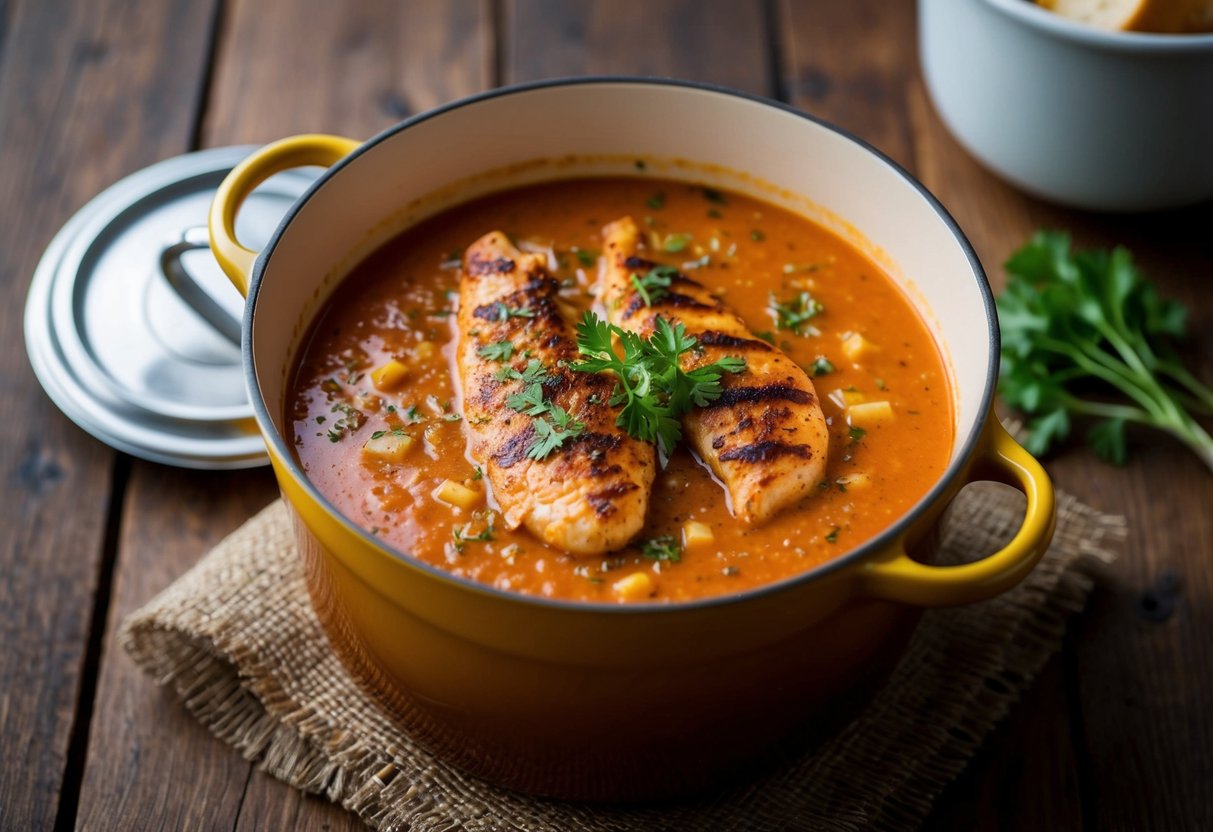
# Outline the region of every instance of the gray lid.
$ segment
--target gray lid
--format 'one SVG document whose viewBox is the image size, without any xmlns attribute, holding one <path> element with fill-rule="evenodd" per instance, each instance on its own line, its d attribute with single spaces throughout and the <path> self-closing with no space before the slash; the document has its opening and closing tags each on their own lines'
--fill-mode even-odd
<svg viewBox="0 0 1213 832">
<path fill-rule="evenodd" d="M 25 308 L 25 342 L 35 374 L 55 404 L 84 430 L 115 448 L 142 458 L 190 468 L 242 468 L 266 464 L 267 456 L 246 394 L 239 339 L 243 300 L 220 270 L 207 245 L 206 222 L 212 196 L 226 174 L 255 148 L 229 147 L 192 153 L 163 161 L 119 181 L 89 202 L 57 233 L 36 269 Z M 269 179 L 250 196 L 239 213 L 236 232 L 243 243 L 257 250 L 265 244 L 289 207 L 315 179 L 317 170 L 292 170 Z"/>
</svg>

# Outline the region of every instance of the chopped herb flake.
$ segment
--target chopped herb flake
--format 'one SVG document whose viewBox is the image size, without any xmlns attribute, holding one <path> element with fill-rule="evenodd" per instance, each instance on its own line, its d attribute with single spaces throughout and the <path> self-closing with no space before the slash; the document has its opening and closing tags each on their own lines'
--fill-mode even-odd
<svg viewBox="0 0 1213 832">
<path fill-rule="evenodd" d="M 799 335 L 817 335 L 821 333 L 808 322 L 824 311 L 823 305 L 812 297 L 808 291 L 801 291 L 788 301 L 779 301 L 773 294 L 770 300 L 769 309 L 778 329 L 791 331 Z"/>
<path fill-rule="evenodd" d="M 643 556 L 652 560 L 678 563 L 681 559 L 681 544 L 672 536 L 667 534 L 640 542 L 640 548 Z"/>
<path fill-rule="evenodd" d="M 813 376 L 818 377 L 832 373 L 836 371 L 836 367 L 824 356 L 818 356 L 810 367 Z"/>
<path fill-rule="evenodd" d="M 647 307 L 651 307 L 655 301 L 659 300 L 668 294 L 668 288 L 678 273 L 677 269 L 671 266 L 658 265 L 652 268 L 643 276 L 637 273 L 632 273 L 631 281 Z"/>
<path fill-rule="evenodd" d="M 500 341 L 481 347 L 477 352 L 478 355 L 489 360 L 500 361 L 508 360 L 512 356 L 514 349 L 514 345 L 509 341 Z"/>
<path fill-rule="evenodd" d="M 674 233 L 666 236 L 662 246 L 664 251 L 668 253 L 677 253 L 686 249 L 691 239 L 691 235 L 683 233 Z"/>
</svg>

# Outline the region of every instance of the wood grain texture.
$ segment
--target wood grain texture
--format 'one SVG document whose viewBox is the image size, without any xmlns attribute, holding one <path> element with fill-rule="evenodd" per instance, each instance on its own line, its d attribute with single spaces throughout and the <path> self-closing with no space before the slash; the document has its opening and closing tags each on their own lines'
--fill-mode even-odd
<svg viewBox="0 0 1213 832">
<path fill-rule="evenodd" d="M 556 0 L 504 0 L 501 37 L 503 80 L 510 83 L 553 77 L 595 74 L 616 74 L 673 77 L 711 82 L 760 94 L 769 94 L 773 89 L 762 4 L 721 0 L 647 0 L 642 3 L 614 3 Z"/>
<path fill-rule="evenodd" d="M 81 829 L 357 829 L 361 824 L 321 799 L 307 798 L 260 772 L 197 725 L 174 698 L 156 689 L 119 649 L 114 637 L 122 618 L 184 572 L 226 534 L 275 497 L 276 489 L 270 471 L 199 474 L 137 463 L 131 475 L 114 580 L 114 594 L 96 710 L 105 714 L 90 743 L 79 817 Z M 484 3 L 390 2 L 343 7 L 316 2 L 235 2 L 223 16 L 211 94 L 201 131 L 208 146 L 270 140 L 300 131 L 327 131 L 367 137 L 400 118 L 408 110 L 474 92 L 487 85 L 492 61 Z M 326 31 L 331 37 L 317 41 L 314 31 Z"/>
<path fill-rule="evenodd" d="M 210 2 L 166 2 L 145 8 L 126 2 L 99 0 L 90 3 L 16 2 L 3 4 L 4 38 L 0 60 L 0 234 L 0 506 L 0 680 L 0 756 L 4 761 L 0 785 L 0 829 L 50 829 L 59 809 L 63 780 L 78 777 L 65 767 L 71 738 L 84 742 L 88 725 L 76 722 L 78 700 L 91 698 L 92 680 L 84 671 L 90 626 L 99 580 L 108 565 L 103 548 L 114 454 L 64 419 L 41 391 L 25 358 L 21 314 L 29 281 L 41 252 L 61 224 L 91 196 L 123 175 L 186 148 L 202 76 Z M 69 782 L 67 802 L 74 802 L 75 783 Z"/>
<path fill-rule="evenodd" d="M 319 832 L 356 832 L 367 828 L 355 815 L 321 797 L 310 796 L 289 787 L 260 770 L 252 773 L 245 792 L 235 832 L 280 832 L 284 830 L 315 830 Z"/>
<path fill-rule="evenodd" d="M 1077 439 L 1045 461 L 1057 484 L 1099 509 L 1127 516 L 1130 532 L 1124 555 L 1099 585 L 1089 610 L 1074 623 L 1066 684 L 1086 828 L 1163 829 L 1203 828 L 1213 824 L 1213 753 L 1213 719 L 1204 703 L 1213 682 L 1213 574 L 1213 479 L 1206 468 L 1179 444 L 1154 432 L 1136 431 L 1130 464 L 1120 470 L 1101 462 Z M 920 80 L 910 90 L 919 176 L 943 201 L 972 240 L 996 289 L 1006 283 L 1001 264 L 1038 227 L 1071 230 L 1079 247 L 1126 245 L 1163 294 L 1176 297 L 1192 308 L 1190 364 L 1206 381 L 1213 378 L 1213 311 L 1208 307 L 1208 275 L 1213 273 L 1210 228 L 1213 206 L 1155 215 L 1100 216 L 1061 208 L 1024 196 L 985 171 L 954 142 L 936 116 Z M 1172 614 L 1161 621 L 1142 615 L 1142 600 L 1168 572 L 1178 576 L 1181 592 Z M 1043 781 L 1025 778 L 1021 799 L 1034 801 Z M 1052 749 L 1046 746 L 1023 750 L 1030 759 L 1045 760 Z M 1033 713 L 1033 720 L 1050 719 L 1047 714 Z"/>
<path fill-rule="evenodd" d="M 233 829 L 252 765 L 214 738 L 189 715 L 173 692 L 158 687 L 125 655 L 115 636 L 123 618 L 179 577 L 203 554 L 263 506 L 273 494 L 272 477 L 267 470 L 235 473 L 185 471 L 137 461 L 132 470 L 123 514 L 113 592 L 95 708 L 97 716 L 91 733 L 77 823 L 80 830 L 149 829 Z"/>
<path fill-rule="evenodd" d="M 373 0 L 345 4 L 319 0 L 232 0 L 222 28 L 211 101 L 204 123 L 204 144 L 263 143 L 301 132 L 331 132 L 364 139 L 410 115 L 491 86 L 494 61 L 488 0 L 407 0 Z"/>
<path fill-rule="evenodd" d="M 863 0 L 841 3 L 808 2 L 804 0 L 780 0 L 777 30 L 780 38 L 782 88 L 790 103 L 853 132 L 906 167 L 914 166 L 913 140 L 908 117 L 907 90 L 916 65 L 913 3 Z"/>
</svg>

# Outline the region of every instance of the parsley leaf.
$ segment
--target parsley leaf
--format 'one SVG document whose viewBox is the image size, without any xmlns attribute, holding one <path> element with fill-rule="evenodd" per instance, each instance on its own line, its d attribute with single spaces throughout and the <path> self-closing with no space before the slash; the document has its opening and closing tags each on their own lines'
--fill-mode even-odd
<svg viewBox="0 0 1213 832">
<path fill-rule="evenodd" d="M 663 454 L 669 455 L 681 438 L 680 417 L 693 406 L 704 406 L 719 397 L 722 391 L 719 379 L 724 372 L 736 373 L 746 368 L 743 358 L 727 357 L 687 372 L 680 367 L 679 358 L 696 347 L 698 340 L 688 335 L 682 323 L 673 325 L 657 316 L 655 332 L 646 340 L 635 333 L 607 323 L 592 312 L 587 312 L 577 327 L 579 350 L 586 358 L 572 364 L 571 369 L 584 372 L 612 372 L 617 380 L 609 405 L 622 408 L 616 422 L 635 438 L 656 442 Z M 624 353 L 620 355 L 613 342 L 617 337 Z"/>
<path fill-rule="evenodd" d="M 1025 448 L 1040 455 L 1069 434 L 1072 415 L 1099 420 L 1086 436 L 1098 455 L 1117 464 L 1127 459 L 1125 425 L 1131 422 L 1159 428 L 1181 440 L 1213 470 L 1213 439 L 1192 414 L 1213 414 L 1213 391 L 1184 366 L 1171 343 L 1185 334 L 1186 309 L 1176 301 L 1160 297 L 1155 287 L 1140 275 L 1127 249 L 1072 251 L 1068 234 L 1040 231 L 1007 261 L 1008 285 L 997 302 L 1003 340 L 1000 391 L 1009 404 L 1029 415 Z"/>
<path fill-rule="evenodd" d="M 547 370 L 538 359 L 530 358 L 522 371 L 507 366 L 499 369 L 495 375 L 498 381 L 520 380 L 525 384 L 541 383 L 547 380 L 548 376 Z"/>
<path fill-rule="evenodd" d="M 800 291 L 791 300 L 782 302 L 772 295 L 770 301 L 769 309 L 775 322 L 777 329 L 791 331 L 798 335 L 819 335 L 819 331 L 808 322 L 824 311 L 823 305 L 812 297 L 808 291 Z"/>
<path fill-rule="evenodd" d="M 533 310 L 527 307 L 512 307 L 502 302 L 498 301 L 494 305 L 496 309 L 497 318 L 499 322 L 504 322 L 511 318 L 532 318 L 536 315 Z"/>
<path fill-rule="evenodd" d="M 514 345 L 509 341 L 500 341 L 482 347 L 476 352 L 479 356 L 487 359 L 500 361 L 507 360 L 512 356 L 514 349 Z"/>
<path fill-rule="evenodd" d="M 818 377 L 832 373 L 836 371 L 836 367 L 828 359 L 823 356 L 818 356 L 810 367 L 811 373 L 814 377 Z"/>
<path fill-rule="evenodd" d="M 547 412 L 549 405 L 545 400 L 541 383 L 537 382 L 528 385 L 522 393 L 511 394 L 507 399 L 506 403 L 509 408 L 525 415 L 536 416 Z"/>
<path fill-rule="evenodd" d="M 585 429 L 584 423 L 575 421 L 562 407 L 548 403 L 548 418 L 540 417 L 535 419 L 533 423 L 535 438 L 526 453 L 530 459 L 541 460 L 560 447 L 568 440 L 579 436 Z"/>
</svg>

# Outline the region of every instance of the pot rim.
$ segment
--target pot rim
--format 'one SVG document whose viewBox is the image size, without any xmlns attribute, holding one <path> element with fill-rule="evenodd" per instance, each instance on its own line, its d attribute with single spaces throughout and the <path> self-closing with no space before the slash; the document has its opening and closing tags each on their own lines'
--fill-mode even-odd
<svg viewBox="0 0 1213 832">
<path fill-rule="evenodd" d="M 493 599 L 564 612 L 621 615 L 664 615 L 736 605 L 794 589 L 801 585 L 851 567 L 870 556 L 895 545 L 932 505 L 941 500 L 973 459 L 992 414 L 992 404 L 998 377 L 1000 332 L 992 289 L 978 256 L 959 225 L 942 204 L 921 182 L 879 149 L 845 129 L 782 102 L 709 82 L 632 76 L 596 75 L 541 80 L 500 87 L 468 96 L 409 117 L 370 138 L 325 171 L 287 211 L 266 246 L 257 255 L 250 278 L 241 329 L 242 353 L 246 384 L 256 420 L 273 456 L 286 469 L 297 485 L 333 519 L 372 548 L 430 576 Z M 632 85 L 694 90 L 741 99 L 780 110 L 831 131 L 861 147 L 913 187 L 951 233 L 965 255 L 982 300 L 988 332 L 987 377 L 977 412 L 981 414 L 971 434 L 934 485 L 892 525 L 861 545 L 803 573 L 743 591 L 689 601 L 631 604 L 555 599 L 506 591 L 449 572 L 384 543 L 348 518 L 323 495 L 302 470 L 273 421 L 261 390 L 252 350 L 253 326 L 257 303 L 266 268 L 285 231 L 306 203 L 335 176 L 366 152 L 407 129 L 445 113 L 491 99 L 555 87 L 592 85 Z"/>
<path fill-rule="evenodd" d="M 1140 54 L 1213 54 L 1213 33 L 1201 34 L 1109 31 L 1075 21 L 1052 12 L 1024 0 L 982 0 L 1004 16 L 1027 28 L 1033 29 L 1059 40 L 1072 42 L 1113 52 Z"/>
</svg>

